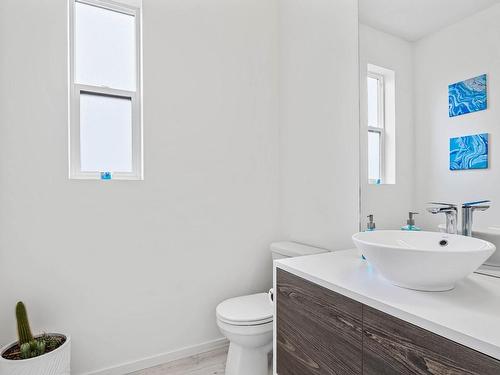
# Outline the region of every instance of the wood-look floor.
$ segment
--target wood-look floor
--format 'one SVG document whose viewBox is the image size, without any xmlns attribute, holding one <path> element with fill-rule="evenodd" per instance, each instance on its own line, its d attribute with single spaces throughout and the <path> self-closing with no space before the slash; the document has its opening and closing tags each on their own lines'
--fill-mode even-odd
<svg viewBox="0 0 500 375">
<path fill-rule="evenodd" d="M 144 370 L 138 371 L 128 375 L 218 375 L 225 374 L 225 365 L 228 347 L 225 347 L 208 352 L 199 354 L 189 357 Z M 268 374 L 272 374 L 271 368 Z"/>
</svg>

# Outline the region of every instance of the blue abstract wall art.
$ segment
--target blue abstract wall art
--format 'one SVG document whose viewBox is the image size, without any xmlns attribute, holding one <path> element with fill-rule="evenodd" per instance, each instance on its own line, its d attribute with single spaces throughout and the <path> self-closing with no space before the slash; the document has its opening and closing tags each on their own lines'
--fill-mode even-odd
<svg viewBox="0 0 500 375">
<path fill-rule="evenodd" d="M 484 169 L 488 168 L 488 148 L 489 134 L 483 134 L 473 135 L 454 138 L 450 138 L 450 170 Z"/>
<path fill-rule="evenodd" d="M 453 117 L 469 113 L 487 109 L 487 75 L 483 73 L 483 75 L 460 82 L 449 85 L 449 117 Z"/>
</svg>

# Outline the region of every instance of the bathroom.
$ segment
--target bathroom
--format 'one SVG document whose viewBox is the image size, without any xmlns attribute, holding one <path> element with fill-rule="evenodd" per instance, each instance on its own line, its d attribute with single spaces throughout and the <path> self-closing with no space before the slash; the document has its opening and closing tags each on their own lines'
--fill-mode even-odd
<svg viewBox="0 0 500 375">
<path fill-rule="evenodd" d="M 357 249 L 352 235 L 381 236 L 391 229 L 396 241 L 432 236 L 448 242 L 440 251 L 448 273 L 462 270 L 452 252 L 460 244 L 472 252 L 478 244 L 495 247 L 500 226 L 500 197 L 496 147 L 500 73 L 500 0 L 137 0 L 0 0 L 0 349 L 0 375 L 157 375 L 368 374 L 500 374 L 500 298 L 500 273 L 493 264 L 476 266 L 445 291 L 425 291 L 391 282 L 368 248 Z M 460 353 L 466 363 L 439 364 L 443 356 L 432 356 L 423 368 L 410 366 L 411 350 L 393 357 L 340 350 L 346 346 L 329 327 L 346 328 L 330 321 L 308 324 L 310 318 L 329 316 L 304 307 L 299 313 L 282 284 L 296 285 L 298 278 L 311 297 L 323 292 L 321 301 L 355 306 L 348 315 L 355 330 L 355 346 L 374 336 L 363 332 L 364 312 L 381 311 L 403 327 L 426 338 L 412 344 L 425 346 L 429 341 L 443 353 Z M 31 358 L 5 359 L 5 350 L 22 352 L 18 323 L 26 311 L 37 346 L 46 335 L 61 345 L 51 351 L 52 340 L 44 343 L 46 352 Z M 258 353 L 231 340 L 234 326 L 243 333 L 255 327 L 264 329 Z M 472 238 L 463 235 L 462 211 L 472 210 L 466 202 L 480 202 L 473 216 Z M 234 322 L 218 306 L 235 298 L 245 322 Z M 304 317 L 296 332 L 304 341 L 297 344 L 284 329 L 293 317 Z M 453 89 L 474 86 L 473 100 L 454 95 Z M 310 341 L 318 325 L 329 333 Z M 429 269 L 422 268 L 421 282 L 432 280 Z M 255 295 L 261 311 L 243 297 Z M 402 261 L 398 272 L 419 263 Z M 373 215 L 375 231 L 367 231 L 369 215 Z M 342 370 L 323 358 L 338 358 Z M 409 212 L 417 212 L 413 222 L 407 223 Z M 315 350 L 301 353 L 302 344 Z M 98 125 L 112 124 L 103 132 Z"/>
</svg>

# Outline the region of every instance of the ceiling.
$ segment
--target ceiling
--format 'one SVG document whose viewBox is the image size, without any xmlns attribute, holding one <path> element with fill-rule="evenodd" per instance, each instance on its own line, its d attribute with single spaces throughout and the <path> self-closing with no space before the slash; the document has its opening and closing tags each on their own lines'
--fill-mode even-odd
<svg viewBox="0 0 500 375">
<path fill-rule="evenodd" d="M 400 37 L 409 41 L 415 41 L 425 36 L 461 20 L 468 16 L 478 12 L 500 2 L 500 0 L 359 0 L 360 7 L 359 12 L 360 22 L 380 30 Z"/>
</svg>

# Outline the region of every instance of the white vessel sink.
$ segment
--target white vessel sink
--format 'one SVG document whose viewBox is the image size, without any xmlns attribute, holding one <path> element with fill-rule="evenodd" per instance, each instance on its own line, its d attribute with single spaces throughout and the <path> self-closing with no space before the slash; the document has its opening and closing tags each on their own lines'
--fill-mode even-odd
<svg viewBox="0 0 500 375">
<path fill-rule="evenodd" d="M 426 291 L 443 291 L 453 289 L 456 282 L 466 277 L 473 272 L 487 259 L 493 254 L 496 248 L 492 243 L 475 238 L 436 232 L 418 232 L 395 230 L 382 230 L 378 231 L 357 233 L 352 237 L 356 246 L 362 253 L 370 264 L 377 269 L 382 276 L 395 285 L 405 288 Z"/>
<path fill-rule="evenodd" d="M 500 226 L 476 227 L 474 225 L 472 232 L 472 237 L 479 238 L 492 243 L 499 249 L 500 249 Z M 496 267 L 500 267 L 500 250 L 494 252 L 484 263 L 486 265 Z M 438 227 L 440 232 L 446 232 L 446 225 L 441 223 Z"/>
</svg>

